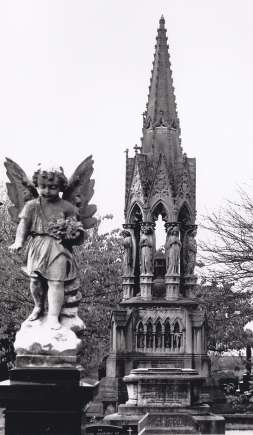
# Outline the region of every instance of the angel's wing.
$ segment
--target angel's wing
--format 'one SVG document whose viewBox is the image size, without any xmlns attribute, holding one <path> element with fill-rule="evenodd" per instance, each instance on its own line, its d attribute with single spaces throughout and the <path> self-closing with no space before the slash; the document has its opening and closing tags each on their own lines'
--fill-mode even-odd
<svg viewBox="0 0 253 435">
<path fill-rule="evenodd" d="M 89 156 L 77 167 L 74 173 L 70 179 L 68 188 L 64 191 L 63 195 L 63 199 L 70 201 L 73 204 L 79 209 L 80 219 L 83 225 L 84 229 L 88 229 L 93 227 L 96 223 L 97 219 L 93 217 L 97 209 L 96 205 L 88 204 L 94 193 L 94 185 L 95 181 L 91 177 L 93 170 L 93 161 L 92 156 Z"/>
<path fill-rule="evenodd" d="M 17 222 L 19 213 L 23 207 L 26 201 L 30 200 L 37 197 L 38 195 L 36 188 L 28 178 L 25 173 L 20 166 L 10 159 L 6 157 L 4 164 L 6 168 L 6 173 L 8 177 L 10 182 L 6 182 L 8 196 L 13 205 L 8 210 L 10 214 L 12 219 Z"/>
</svg>

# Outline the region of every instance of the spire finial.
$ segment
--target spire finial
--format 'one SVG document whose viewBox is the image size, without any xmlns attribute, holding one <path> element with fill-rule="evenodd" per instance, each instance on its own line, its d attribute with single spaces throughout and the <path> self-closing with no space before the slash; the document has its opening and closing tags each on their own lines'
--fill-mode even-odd
<svg viewBox="0 0 253 435">
<path fill-rule="evenodd" d="M 163 15 L 162 15 L 159 21 L 159 27 L 160 29 L 164 29 L 165 27 L 165 20 Z"/>
</svg>

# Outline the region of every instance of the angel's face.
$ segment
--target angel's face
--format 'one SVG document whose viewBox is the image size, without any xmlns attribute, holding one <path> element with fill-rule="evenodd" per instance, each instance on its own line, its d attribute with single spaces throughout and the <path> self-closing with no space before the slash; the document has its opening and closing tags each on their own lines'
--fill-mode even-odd
<svg viewBox="0 0 253 435">
<path fill-rule="evenodd" d="M 39 195 L 40 196 L 50 201 L 57 199 L 59 197 L 60 187 L 59 189 L 59 184 L 56 179 L 52 179 L 52 180 L 45 178 L 39 177 L 38 182 L 38 187 L 37 187 Z"/>
</svg>

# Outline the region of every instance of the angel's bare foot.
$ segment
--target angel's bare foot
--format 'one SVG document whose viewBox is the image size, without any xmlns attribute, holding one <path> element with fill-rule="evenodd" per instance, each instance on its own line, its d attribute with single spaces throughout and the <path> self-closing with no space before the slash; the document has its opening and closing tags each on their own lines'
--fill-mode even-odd
<svg viewBox="0 0 253 435">
<path fill-rule="evenodd" d="M 53 316 L 48 316 L 47 323 L 47 324 L 50 328 L 50 329 L 54 330 L 58 330 L 62 327 L 61 326 L 60 322 L 59 322 L 57 317 Z"/>
<path fill-rule="evenodd" d="M 40 307 L 34 307 L 33 311 L 32 312 L 29 316 L 27 320 L 32 321 L 37 320 L 43 313 L 43 309 Z"/>
</svg>

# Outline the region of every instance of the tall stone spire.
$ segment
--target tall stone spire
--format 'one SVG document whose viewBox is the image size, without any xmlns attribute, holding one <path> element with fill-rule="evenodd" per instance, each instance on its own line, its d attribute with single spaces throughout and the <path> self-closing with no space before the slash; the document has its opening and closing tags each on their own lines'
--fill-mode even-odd
<svg viewBox="0 0 253 435">
<path fill-rule="evenodd" d="M 153 124 L 158 124 L 161 118 L 161 114 L 162 114 L 164 122 L 170 125 L 174 122 L 177 126 L 179 124 L 176 107 L 171 67 L 166 34 L 165 23 L 163 16 L 162 16 L 159 23 L 158 34 L 156 40 L 156 42 L 154 58 L 152 74 L 150 84 L 147 108 L 147 116 L 151 118 Z"/>
<path fill-rule="evenodd" d="M 195 221 L 196 197 L 196 160 L 187 156 L 183 151 L 181 145 L 179 121 L 177 111 L 165 25 L 163 15 L 160 20 L 156 41 L 154 59 L 146 111 L 143 115 L 143 134 L 141 147 L 136 146 L 134 158 L 127 155 L 126 164 L 126 180 L 125 213 L 126 223 L 132 222 L 138 218 L 134 214 L 142 215 L 143 222 L 155 221 L 160 214 L 166 222 L 181 222 L 181 227 L 186 226 L 182 222 L 193 225 Z"/>
<path fill-rule="evenodd" d="M 173 84 L 172 74 L 165 25 L 164 17 L 162 16 L 159 22 L 159 26 L 156 41 L 154 58 L 149 89 L 148 101 L 146 110 L 143 115 L 143 129 L 142 152 L 147 153 L 154 151 L 160 153 L 161 149 L 168 157 L 170 147 L 173 155 L 169 156 L 174 160 L 180 149 L 180 129 Z M 158 127 L 167 128 L 160 131 L 154 131 Z M 161 141 L 164 144 L 161 146 Z"/>
</svg>

